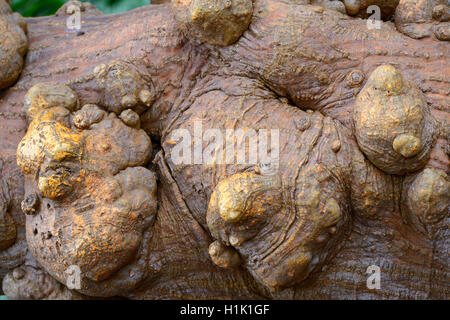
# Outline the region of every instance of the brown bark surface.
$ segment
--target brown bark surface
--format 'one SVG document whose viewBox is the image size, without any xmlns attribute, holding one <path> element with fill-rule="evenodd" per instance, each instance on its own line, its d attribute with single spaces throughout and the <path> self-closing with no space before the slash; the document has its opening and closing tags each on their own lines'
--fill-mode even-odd
<svg viewBox="0 0 450 320">
<path fill-rule="evenodd" d="M 302 1 L 256 0 L 252 2 L 251 22 L 236 43 L 221 45 L 209 34 L 241 30 L 214 20 L 206 33 L 195 22 L 184 23 L 186 15 L 186 3 L 153 5 L 111 16 L 91 12 L 82 16 L 82 32 L 67 33 L 65 10 L 51 17 L 25 19 L 28 25 L 28 48 L 22 72 L 16 83 L 0 92 L 0 231 L 16 229 L 15 244 L 0 240 L 0 280 L 4 277 L 3 290 L 14 298 L 56 298 L 119 297 L 155 299 L 237 298 L 314 299 L 448 299 L 450 294 L 448 197 L 450 100 L 449 93 L 449 44 L 433 35 L 417 40 L 399 32 L 394 22 L 382 22 L 380 30 L 367 29 L 367 21 Z M 267 168 L 263 164 L 176 164 L 170 156 L 175 146 L 172 133 L 181 128 L 193 135 L 198 120 L 205 129 L 279 130 L 279 168 Z M 79 264 L 86 277 L 77 293 L 62 287 L 66 267 Z M 366 269 L 373 264 L 381 268 L 381 289 L 368 289 Z M 82 155 L 64 162 L 64 174 L 53 167 L 62 151 Z M 69 179 L 74 188 L 67 192 L 47 181 L 74 174 Z M 124 193 L 115 197 L 109 185 L 113 177 Z M 97 213 L 107 207 L 111 204 L 111 219 Z M 45 290 L 35 285 L 38 278 L 47 277 Z M 223 157 L 217 150 L 212 150 L 212 159 Z M 30 88 L 47 81 L 53 84 L 46 86 Z M 124 201 L 131 209 L 122 211 Z M 51 295 L 47 287 L 57 287 Z M 67 139 L 69 147 L 60 149 Z M 73 92 L 75 101 L 66 98 Z M 157 189 L 151 182 L 157 177 Z M 79 245 L 85 239 L 90 245 Z"/>
</svg>

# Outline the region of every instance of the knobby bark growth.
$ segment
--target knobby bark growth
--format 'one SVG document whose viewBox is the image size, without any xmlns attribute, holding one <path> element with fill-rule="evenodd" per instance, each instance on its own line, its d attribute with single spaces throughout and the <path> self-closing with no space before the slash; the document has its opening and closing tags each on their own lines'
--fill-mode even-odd
<svg viewBox="0 0 450 320">
<path fill-rule="evenodd" d="M 70 1 L 55 16 L 22 20 L 11 12 L 5 0 L 0 0 L 1 57 L 0 136 L 0 273 L 4 293 L 13 298 L 52 299 L 83 299 L 95 297 L 159 298 L 287 298 L 291 299 L 332 298 L 410 298 L 445 299 L 449 297 L 449 105 L 449 8 L 446 1 L 376 0 L 344 1 L 286 0 L 172 1 L 111 16 L 103 15 L 91 5 Z M 271 133 L 267 140 L 278 138 L 279 157 L 273 163 L 260 158 L 256 163 L 229 161 L 215 139 L 203 143 L 198 150 L 213 162 L 176 161 L 180 137 L 195 137 L 198 129 L 247 133 Z M 72 5 L 81 6 L 82 30 L 68 33 L 66 22 Z M 378 29 L 368 28 L 367 7 L 378 4 L 383 18 Z M 381 288 L 367 288 L 367 267 L 374 265 L 381 269 Z M 75 291 L 66 287 L 70 267 L 77 266 L 81 272 L 81 287 Z M 258 151 L 238 135 L 233 157 L 242 146 L 247 156 Z"/>
</svg>

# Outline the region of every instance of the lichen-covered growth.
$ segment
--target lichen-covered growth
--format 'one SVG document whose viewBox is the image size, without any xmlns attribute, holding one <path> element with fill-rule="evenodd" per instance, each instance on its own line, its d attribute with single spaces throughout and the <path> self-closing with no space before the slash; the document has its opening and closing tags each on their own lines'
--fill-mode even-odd
<svg viewBox="0 0 450 320">
<path fill-rule="evenodd" d="M 226 46 L 236 42 L 248 27 L 252 17 L 253 7 L 251 0 L 174 0 L 172 3 L 175 17 L 185 31 L 186 36 L 200 41 L 200 42 L 222 46 Z"/>
<path fill-rule="evenodd" d="M 0 89 L 6 88 L 12 85 L 18 78 L 22 70 L 24 60 L 23 58 L 27 51 L 28 45 L 26 33 L 27 33 L 27 26 L 25 21 L 20 14 L 12 12 L 9 3 L 4 0 L 0 0 Z"/>
</svg>

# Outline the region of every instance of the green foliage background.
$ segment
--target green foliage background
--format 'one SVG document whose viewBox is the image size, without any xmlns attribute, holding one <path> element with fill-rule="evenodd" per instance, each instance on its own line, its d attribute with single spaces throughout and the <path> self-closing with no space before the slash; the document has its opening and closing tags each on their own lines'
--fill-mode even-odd
<svg viewBox="0 0 450 320">
<path fill-rule="evenodd" d="M 12 7 L 13 11 L 20 12 L 25 17 L 34 17 L 52 15 L 68 0 L 12 0 Z M 141 6 L 148 5 L 152 0 L 91 0 L 87 1 L 80 0 L 83 2 L 90 2 L 93 4 L 104 13 L 107 14 L 128 11 Z M 0 300 L 7 300 L 7 296 L 0 295 Z"/>
<path fill-rule="evenodd" d="M 12 0 L 12 6 L 13 10 L 19 12 L 26 17 L 32 17 L 52 15 L 67 1 L 63 0 Z M 150 0 L 90 0 L 81 2 L 90 2 L 103 12 L 107 14 L 121 12 L 131 10 L 135 8 L 149 4 Z"/>
</svg>

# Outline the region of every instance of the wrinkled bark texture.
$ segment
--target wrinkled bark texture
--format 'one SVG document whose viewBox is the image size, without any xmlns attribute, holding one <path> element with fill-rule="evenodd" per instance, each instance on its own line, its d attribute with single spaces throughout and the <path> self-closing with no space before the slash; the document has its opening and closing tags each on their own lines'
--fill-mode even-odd
<svg viewBox="0 0 450 320">
<path fill-rule="evenodd" d="M 76 1 L 69 2 L 54 16 L 22 20 L 1 0 L 0 25 L 2 39 L 0 93 L 0 277 L 3 293 L 14 299 L 81 299 L 118 297 L 138 299 L 444 299 L 450 298 L 449 169 L 450 87 L 449 10 L 447 1 L 368 1 L 237 0 L 223 1 L 163 1 L 122 14 L 104 15 L 91 5 L 82 4 L 82 30 L 69 33 L 66 22 Z M 228 129 L 244 132 L 271 132 L 269 139 L 278 137 L 279 155 L 276 162 L 226 162 L 224 154 L 210 142 L 196 147 L 194 140 L 198 127 L 224 132 Z M 218 163 L 177 162 L 175 157 L 181 137 L 192 136 L 192 145 Z M 380 5 L 383 19 L 379 29 L 368 28 L 367 9 L 370 5 Z M 381 288 L 367 288 L 368 266 L 379 266 L 381 273 Z M 68 271 L 73 265 L 81 270 L 81 288 L 67 287 Z M 243 147 L 247 155 L 257 152 L 239 136 L 236 145 Z M 28 52 L 24 43 L 25 33 L 28 39 Z"/>
</svg>

